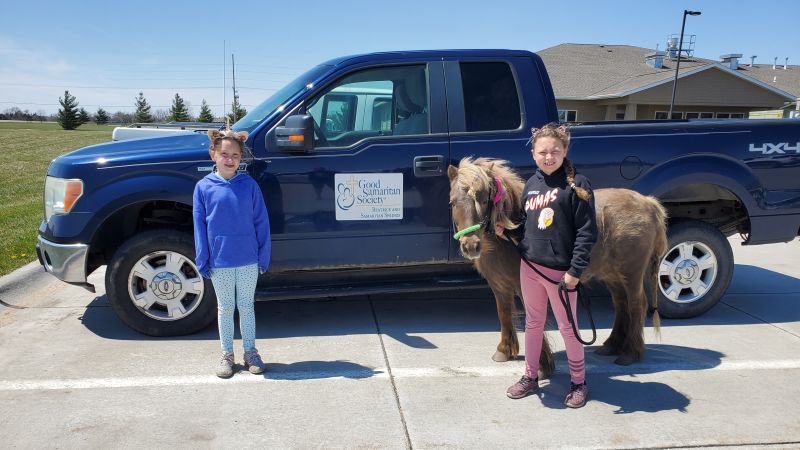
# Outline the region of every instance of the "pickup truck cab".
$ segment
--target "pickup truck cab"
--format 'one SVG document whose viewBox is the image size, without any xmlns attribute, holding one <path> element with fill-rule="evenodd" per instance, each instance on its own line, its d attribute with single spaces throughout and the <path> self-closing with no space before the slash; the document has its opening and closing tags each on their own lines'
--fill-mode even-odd
<svg viewBox="0 0 800 450">
<path fill-rule="evenodd" d="M 254 158 L 240 166 L 259 183 L 268 208 L 273 242 L 271 268 L 259 279 L 258 299 L 301 298 L 415 290 L 452 290 L 482 285 L 471 265 L 460 256 L 451 225 L 446 167 L 469 155 L 508 159 L 525 178 L 535 170 L 530 153 L 530 129 L 558 119 L 552 88 L 541 58 L 530 52 L 506 50 L 453 50 L 380 53 L 338 58 L 312 68 L 271 96 L 232 127 L 248 131 Z M 573 126 L 570 158 L 596 187 L 625 187 L 658 197 L 670 213 L 670 249 L 664 257 L 659 282 L 660 310 L 666 317 L 689 317 L 706 311 L 722 297 L 733 273 L 733 257 L 726 235 L 742 233 L 746 245 L 793 240 L 800 231 L 800 143 L 800 123 L 790 120 L 682 121 L 583 124 Z M 99 144 L 56 158 L 49 167 L 45 187 L 45 216 L 38 233 L 37 252 L 45 269 L 66 282 L 88 287 L 86 275 L 106 264 L 106 292 L 115 311 L 128 326 L 150 335 L 186 334 L 202 329 L 214 320 L 217 308 L 210 281 L 202 278 L 195 267 L 191 217 L 193 186 L 212 168 L 206 136 L 191 134 Z"/>
</svg>

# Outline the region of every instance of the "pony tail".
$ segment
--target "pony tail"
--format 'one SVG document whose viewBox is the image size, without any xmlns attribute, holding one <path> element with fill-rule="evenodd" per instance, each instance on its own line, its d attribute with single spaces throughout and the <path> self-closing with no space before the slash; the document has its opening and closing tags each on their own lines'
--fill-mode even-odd
<svg viewBox="0 0 800 450">
<path fill-rule="evenodd" d="M 579 187 L 576 185 L 574 177 L 575 177 L 575 173 L 574 168 L 571 162 L 565 158 L 564 163 L 566 166 L 566 177 L 568 185 L 572 188 L 581 199 L 585 201 L 588 201 L 591 195 L 585 188 Z"/>
</svg>

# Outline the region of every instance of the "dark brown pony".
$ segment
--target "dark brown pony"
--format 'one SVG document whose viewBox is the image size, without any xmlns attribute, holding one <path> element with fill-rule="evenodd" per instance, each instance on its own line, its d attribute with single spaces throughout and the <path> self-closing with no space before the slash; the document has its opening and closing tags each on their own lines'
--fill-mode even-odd
<svg viewBox="0 0 800 450">
<path fill-rule="evenodd" d="M 614 324 L 610 336 L 596 352 L 605 355 L 618 355 L 615 362 L 624 366 L 640 360 L 645 351 L 643 331 L 648 305 L 645 284 L 650 279 L 654 307 L 657 300 L 656 295 L 658 271 L 661 258 L 666 251 L 666 212 L 657 199 L 626 189 L 599 189 L 594 191 L 598 231 L 598 240 L 592 251 L 590 264 L 580 277 L 583 284 L 593 278 L 603 282 L 611 293 L 615 312 Z M 519 227 L 521 220 L 520 210 L 523 180 L 509 168 L 506 161 L 483 158 L 464 158 L 457 167 L 451 165 L 448 170 L 454 224 L 459 231 L 480 223 L 480 229 L 459 237 L 461 253 L 473 262 L 478 271 L 487 281 L 494 294 L 501 327 L 501 340 L 493 357 L 494 361 L 505 361 L 519 355 L 519 345 L 513 321 L 515 312 L 514 295 L 521 296 L 519 273 L 520 257 L 514 243 L 493 233 L 496 222 L 508 229 Z M 552 353 L 545 339 L 540 358 L 540 374 L 547 377 L 555 367 Z M 656 310 L 652 321 L 657 334 L 660 329 L 660 320 Z"/>
</svg>

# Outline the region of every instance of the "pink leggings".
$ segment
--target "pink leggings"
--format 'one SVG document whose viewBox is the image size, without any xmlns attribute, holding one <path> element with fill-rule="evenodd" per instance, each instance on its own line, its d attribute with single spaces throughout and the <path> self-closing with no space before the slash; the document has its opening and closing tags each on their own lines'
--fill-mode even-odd
<svg viewBox="0 0 800 450">
<path fill-rule="evenodd" d="M 552 309 L 565 344 L 571 379 L 573 383 L 579 384 L 585 382 L 585 362 L 583 345 L 577 340 L 570 324 L 564 307 L 559 299 L 557 285 L 551 283 L 532 270 L 525 262 L 521 260 L 520 273 L 521 286 L 526 315 L 525 332 L 525 375 L 532 378 L 536 378 L 539 366 L 539 358 L 541 350 L 547 313 L 548 297 L 552 305 Z M 565 272 L 544 267 L 535 263 L 531 263 L 541 272 L 551 279 L 556 280 L 561 280 Z M 576 315 L 577 295 L 574 291 L 568 295 L 573 318 L 577 321 Z"/>
</svg>

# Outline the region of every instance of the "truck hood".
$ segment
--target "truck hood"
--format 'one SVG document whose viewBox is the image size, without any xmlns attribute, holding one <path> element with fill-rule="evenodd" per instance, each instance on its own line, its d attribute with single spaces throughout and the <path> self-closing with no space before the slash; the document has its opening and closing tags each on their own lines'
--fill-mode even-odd
<svg viewBox="0 0 800 450">
<path fill-rule="evenodd" d="M 48 175 L 67 178 L 72 177 L 78 177 L 90 168 L 123 166 L 134 165 L 179 162 L 207 161 L 211 163 L 208 153 L 209 140 L 206 134 L 197 134 L 180 135 L 139 139 L 104 143 L 82 148 L 58 157 L 52 161 L 48 171 Z"/>
</svg>

